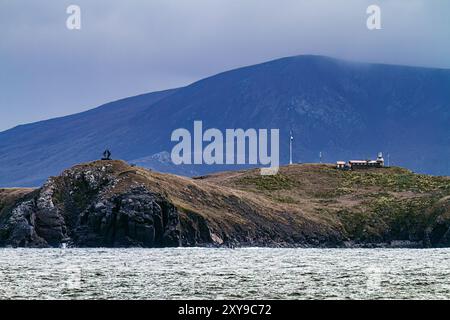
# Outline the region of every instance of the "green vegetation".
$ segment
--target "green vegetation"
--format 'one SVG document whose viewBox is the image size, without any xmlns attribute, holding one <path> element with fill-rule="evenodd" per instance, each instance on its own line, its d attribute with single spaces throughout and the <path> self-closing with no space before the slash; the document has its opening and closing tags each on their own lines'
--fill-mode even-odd
<svg viewBox="0 0 450 320">
<path fill-rule="evenodd" d="M 445 177 L 437 177 L 418 174 L 413 173 L 404 169 L 396 168 L 388 168 L 377 171 L 355 171 L 343 172 L 343 176 L 342 187 L 353 188 L 371 186 L 377 186 L 386 190 L 399 192 L 402 191 L 409 191 L 422 193 L 426 192 L 443 191 L 450 191 L 450 180 Z"/>
<path fill-rule="evenodd" d="M 295 186 L 295 181 L 291 179 L 287 176 L 281 173 L 275 175 L 268 175 L 246 176 L 238 180 L 237 184 L 241 186 L 253 186 L 257 189 L 261 191 L 271 191 L 282 190 L 291 188 Z"/>
<path fill-rule="evenodd" d="M 344 171 L 337 170 L 329 165 L 298 165 L 283 168 L 277 176 L 260 176 L 252 174 L 241 176 L 233 182 L 242 190 L 249 191 L 256 194 L 262 194 L 276 203 L 289 206 L 294 210 L 300 209 L 305 214 L 315 214 L 318 219 L 323 219 L 327 224 L 336 223 L 342 228 L 345 235 L 348 239 L 362 243 L 388 243 L 394 240 L 401 240 L 428 243 L 428 232 L 432 235 L 437 224 L 442 229 L 437 237 L 442 240 L 442 236 L 450 226 L 450 214 L 447 207 L 435 205 L 450 195 L 450 179 L 446 177 L 439 177 L 417 174 L 402 168 L 385 168 L 364 170 Z"/>
<path fill-rule="evenodd" d="M 274 195 L 272 198 L 276 201 L 282 203 L 290 204 L 294 204 L 298 202 L 293 198 L 290 196 L 280 196 Z"/>
<path fill-rule="evenodd" d="M 423 240 L 425 231 L 434 224 L 439 214 L 438 211 L 432 209 L 437 200 L 435 197 L 416 197 L 400 201 L 396 197 L 383 195 L 377 198 L 366 200 L 365 204 L 354 210 L 343 209 L 337 213 L 348 235 L 359 241 L 387 242 L 396 239 L 415 241 Z"/>
</svg>

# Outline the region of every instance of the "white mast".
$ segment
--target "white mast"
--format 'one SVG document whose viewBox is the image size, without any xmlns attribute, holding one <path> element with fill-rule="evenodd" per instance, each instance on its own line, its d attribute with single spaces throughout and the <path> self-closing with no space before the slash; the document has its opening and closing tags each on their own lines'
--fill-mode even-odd
<svg viewBox="0 0 450 320">
<path fill-rule="evenodd" d="M 289 164 L 291 165 L 293 164 L 292 157 L 292 147 L 293 141 L 294 137 L 293 139 L 292 129 L 290 132 L 290 157 Z"/>
</svg>

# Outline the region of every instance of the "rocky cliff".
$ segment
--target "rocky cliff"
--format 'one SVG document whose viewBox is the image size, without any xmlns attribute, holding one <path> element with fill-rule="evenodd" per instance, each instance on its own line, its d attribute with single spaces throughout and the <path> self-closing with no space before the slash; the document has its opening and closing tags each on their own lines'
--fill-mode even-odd
<svg viewBox="0 0 450 320">
<path fill-rule="evenodd" d="M 58 246 L 65 243 L 75 246 L 90 247 L 103 246 L 110 247 L 133 246 L 153 247 L 180 246 L 179 218 L 176 208 L 161 195 L 153 192 L 138 182 L 130 179 L 125 170 L 127 169 L 125 163 L 105 161 L 76 167 L 66 171 L 59 177 L 50 178 L 44 186 L 23 196 L 8 212 L 2 214 L 3 223 L 0 229 L 0 240 L 3 245 L 26 247 L 37 247 Z"/>
<path fill-rule="evenodd" d="M 0 189 L 0 246 L 27 247 L 56 247 L 62 244 L 79 247 L 155 247 L 212 245 L 217 246 L 404 246 L 427 247 L 450 246 L 450 178 L 436 177 L 415 174 L 400 168 L 387 168 L 348 172 L 336 170 L 330 165 L 295 165 L 283 167 L 277 176 L 260 176 L 258 170 L 236 171 L 205 176 L 192 179 L 168 174 L 162 174 L 131 166 L 121 161 L 99 161 L 76 166 L 49 180 L 39 189 Z"/>
</svg>

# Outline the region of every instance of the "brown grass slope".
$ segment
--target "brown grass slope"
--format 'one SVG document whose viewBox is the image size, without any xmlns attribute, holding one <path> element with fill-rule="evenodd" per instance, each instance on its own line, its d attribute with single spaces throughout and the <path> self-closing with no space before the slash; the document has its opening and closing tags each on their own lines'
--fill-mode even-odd
<svg viewBox="0 0 450 320">
<path fill-rule="evenodd" d="M 258 170 L 223 173 L 203 177 L 202 181 L 243 191 L 249 198 L 263 198 L 275 208 L 276 215 L 280 214 L 292 222 L 291 226 L 299 227 L 296 232 L 305 232 L 313 238 L 308 239 L 307 244 L 321 243 L 326 245 L 330 243 L 340 244 L 383 245 L 446 246 L 450 245 L 450 178 L 414 174 L 407 170 L 395 167 L 354 171 L 346 171 L 336 170 L 333 165 L 311 164 L 284 166 L 276 176 L 260 176 Z M 329 240 L 323 242 L 320 236 L 316 239 L 316 235 L 321 235 Z"/>
</svg>

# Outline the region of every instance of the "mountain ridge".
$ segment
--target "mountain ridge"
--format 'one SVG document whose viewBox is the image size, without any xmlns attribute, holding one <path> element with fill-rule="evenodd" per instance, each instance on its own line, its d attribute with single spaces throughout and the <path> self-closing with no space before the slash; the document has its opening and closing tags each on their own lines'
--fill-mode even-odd
<svg viewBox="0 0 450 320">
<path fill-rule="evenodd" d="M 83 113 L 14 128 L 0 133 L 0 186 L 37 186 L 47 178 L 76 163 L 98 159 L 103 149 L 110 148 L 114 157 L 141 164 L 138 160 L 145 159 L 147 167 L 190 176 L 237 167 L 209 166 L 178 166 L 163 164 L 154 159 L 156 155 L 171 150 L 170 134 L 175 129 L 183 127 L 190 129 L 194 120 L 202 120 L 205 126 L 221 129 L 232 128 L 281 128 L 281 162 L 287 163 L 289 130 L 293 130 L 295 138 L 294 149 L 294 160 L 304 162 L 318 161 L 318 153 L 322 152 L 327 162 L 352 158 L 371 158 L 380 150 L 390 154 L 392 163 L 420 172 L 441 175 L 450 174 L 450 141 L 450 89 L 450 70 L 445 69 L 353 62 L 320 56 L 307 55 L 284 58 L 219 73 L 184 87 L 122 99 Z M 119 111 L 107 107 L 115 104 Z"/>
</svg>

